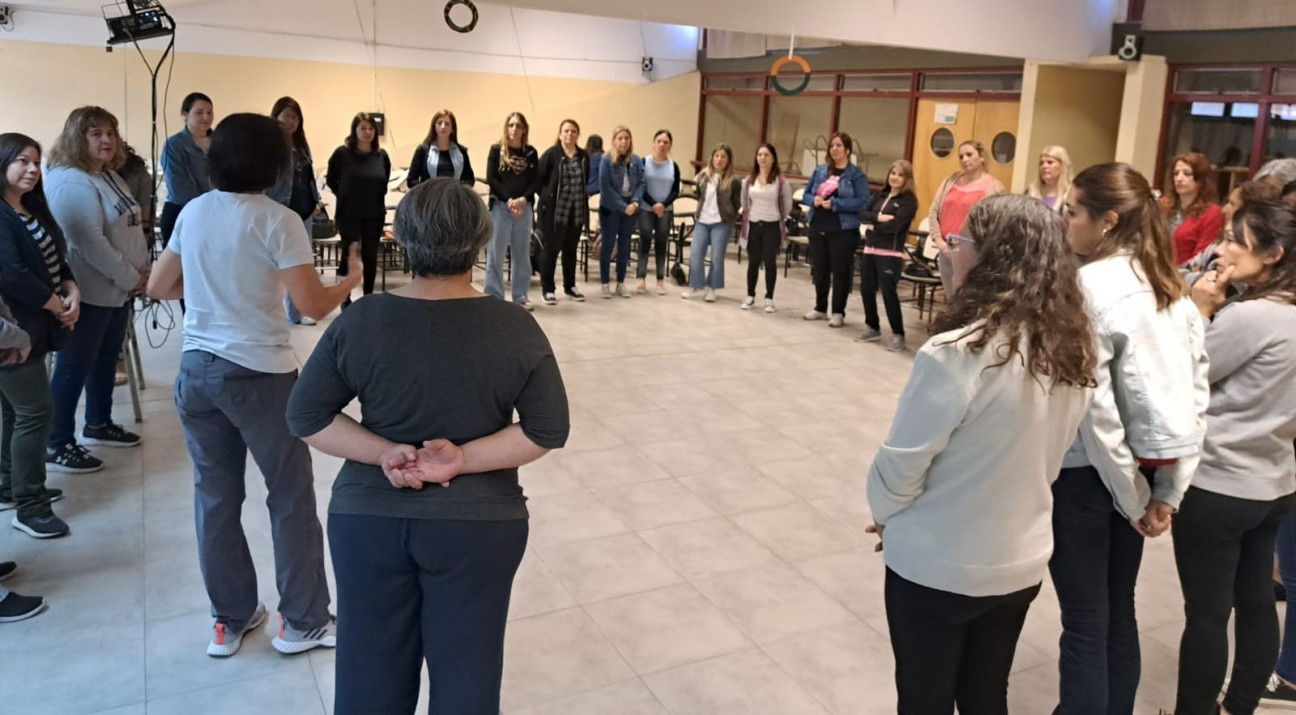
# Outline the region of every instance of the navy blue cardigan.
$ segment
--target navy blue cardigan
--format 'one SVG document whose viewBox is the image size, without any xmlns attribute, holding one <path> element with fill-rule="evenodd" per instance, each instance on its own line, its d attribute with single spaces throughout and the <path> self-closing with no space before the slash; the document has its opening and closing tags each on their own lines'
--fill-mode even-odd
<svg viewBox="0 0 1296 715">
<path fill-rule="evenodd" d="M 32 238 L 23 220 L 13 208 L 4 202 L 0 202 L 0 296 L 10 308 L 18 325 L 30 335 L 32 347 L 28 361 L 42 359 L 49 352 L 58 350 L 62 346 L 70 332 L 44 306 L 56 289 L 39 246 Z M 42 226 L 55 242 L 59 258 L 60 270 L 59 282 L 75 280 L 66 258 L 67 252 L 66 240 L 59 226 L 52 222 L 42 222 Z"/>
</svg>

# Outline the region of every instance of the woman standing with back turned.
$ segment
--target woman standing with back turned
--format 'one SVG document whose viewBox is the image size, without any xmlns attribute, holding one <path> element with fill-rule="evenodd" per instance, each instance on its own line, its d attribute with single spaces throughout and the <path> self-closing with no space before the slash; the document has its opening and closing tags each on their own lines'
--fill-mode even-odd
<svg viewBox="0 0 1296 715">
<path fill-rule="evenodd" d="M 503 268 L 505 252 L 509 254 L 513 302 L 529 311 L 535 309 L 528 296 L 532 271 L 530 255 L 530 240 L 533 223 L 533 203 L 540 188 L 537 151 L 529 144 L 529 124 L 522 113 L 514 112 L 506 118 L 501 142 L 491 146 L 488 156 L 487 180 L 490 190 L 490 213 L 494 228 L 493 239 L 488 246 L 484 293 L 504 300 Z"/>
<path fill-rule="evenodd" d="M 1081 259 L 1080 280 L 1098 346 L 1095 397 L 1054 486 L 1053 526 L 1055 549 L 1049 565 L 1062 614 L 1059 715 L 1131 715 L 1140 675 L 1140 654 L 1134 597 L 1145 537 L 1157 537 L 1169 527 L 1171 514 L 1177 509 L 1199 460 L 1209 388 L 1202 321 L 1171 258 L 1170 235 L 1146 179 L 1126 163 L 1093 165 L 1078 175 L 1067 199 L 1068 242 Z"/>
<path fill-rule="evenodd" d="M 814 308 L 803 316 L 805 320 L 822 320 L 828 317 L 830 287 L 832 296 L 830 327 L 842 327 L 853 280 L 854 255 L 859 244 L 860 211 L 868 205 L 869 191 L 867 176 L 850 161 L 853 144 L 850 135 L 839 131 L 830 138 L 828 151 L 829 161 L 815 169 L 804 191 L 802 202 L 811 209 L 807 212 L 816 298 Z"/>
<path fill-rule="evenodd" d="M 879 450 L 868 475 L 868 501 L 875 524 L 867 529 L 884 538 L 886 614 L 895 656 L 899 714 L 950 715 L 956 706 L 962 715 L 1006 715 L 1009 674 L 1021 628 L 1045 573 L 1051 546 L 1049 514 L 1053 502 L 1049 487 L 1092 395 L 1094 347 L 1076 274 L 1076 261 L 1064 245 L 1061 224 L 1039 203 L 1021 196 L 1004 196 L 975 207 L 968 218 L 968 232 L 984 245 L 980 260 L 970 271 L 966 286 L 937 320 L 935 334 L 918 352 L 886 443 Z"/>
</svg>

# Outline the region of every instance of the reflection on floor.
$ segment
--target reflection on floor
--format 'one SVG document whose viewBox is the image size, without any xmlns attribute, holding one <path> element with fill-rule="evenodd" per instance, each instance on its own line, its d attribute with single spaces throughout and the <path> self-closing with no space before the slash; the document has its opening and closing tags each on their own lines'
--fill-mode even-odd
<svg viewBox="0 0 1296 715">
<path fill-rule="evenodd" d="M 591 301 L 538 307 L 535 316 L 553 340 L 571 398 L 574 430 L 568 448 L 522 470 L 531 509 L 531 539 L 512 597 L 502 708 L 508 713 L 580 715 L 894 713 L 892 665 L 881 593 L 883 564 L 863 530 L 868 518 L 863 476 L 885 432 L 924 329 L 908 306 L 910 353 L 851 341 L 863 327 L 858 298 L 852 301 L 845 330 L 801 320 L 812 294 L 804 266 L 779 282 L 776 314 L 739 310 L 745 271 L 730 260 L 729 285 L 715 304 L 651 295 L 599 300 L 597 283 L 581 284 Z M 196 558 L 190 465 L 169 390 L 180 357 L 178 331 L 159 349 L 146 349 L 144 447 L 132 450 L 99 450 L 109 469 L 91 476 L 53 475 L 51 484 L 69 491 L 58 511 L 74 529 L 69 538 L 40 543 L 8 528 L 0 529 L 0 558 L 19 560 L 22 572 L 9 586 L 48 597 L 50 610 L 34 620 L 0 626 L 0 713 L 93 713 L 309 713 L 332 712 L 333 658 L 329 651 L 284 658 L 271 649 L 269 633 L 250 635 L 238 656 L 218 662 L 204 655 L 211 624 Z M 1138 596 L 1145 665 L 1137 712 L 1172 707 L 1182 603 L 1168 537 L 1148 546 Z M 1056 699 L 1059 620 L 1056 599 L 1046 581 L 1019 646 L 1010 693 L 1013 713 L 1048 713 Z M 273 611 L 276 601 L 263 483 L 250 462 L 245 523 L 260 577 L 260 594 Z M 316 475 L 322 519 L 338 461 L 317 454 Z M 302 359 L 328 322 L 292 333 Z M 119 390 L 117 420 L 129 421 L 125 390 Z"/>
</svg>

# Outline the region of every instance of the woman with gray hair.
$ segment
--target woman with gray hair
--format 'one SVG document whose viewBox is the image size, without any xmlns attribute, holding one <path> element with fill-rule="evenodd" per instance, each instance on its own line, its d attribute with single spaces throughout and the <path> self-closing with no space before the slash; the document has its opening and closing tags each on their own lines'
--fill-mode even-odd
<svg viewBox="0 0 1296 715">
<path fill-rule="evenodd" d="M 520 305 L 488 299 L 471 285 L 471 269 L 480 249 L 493 237 L 491 220 L 474 190 L 449 179 L 432 179 L 410 190 L 398 208 L 393 229 L 415 275 L 409 285 L 356 302 L 329 326 L 306 365 L 287 408 L 291 431 L 315 448 L 346 460 L 334 484 L 327 523 L 338 593 L 339 629 L 334 713 L 363 712 L 413 713 L 419 696 L 421 664 L 426 660 L 430 682 L 429 712 L 498 713 L 506 618 L 512 581 L 524 553 L 528 531 L 526 501 L 518 480 L 518 468 L 565 444 L 569 429 L 566 391 L 549 342 L 536 322 Z M 360 421 L 342 411 L 358 397 Z"/>
</svg>

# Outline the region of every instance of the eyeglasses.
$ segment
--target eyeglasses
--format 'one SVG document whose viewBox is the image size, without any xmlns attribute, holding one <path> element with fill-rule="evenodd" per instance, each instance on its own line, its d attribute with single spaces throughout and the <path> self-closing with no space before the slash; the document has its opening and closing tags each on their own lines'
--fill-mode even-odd
<svg viewBox="0 0 1296 715">
<path fill-rule="evenodd" d="M 975 246 L 977 242 L 974 238 L 951 233 L 947 235 L 946 239 L 951 251 L 955 251 L 959 250 L 960 244 L 966 243 L 970 246 Z"/>
</svg>

